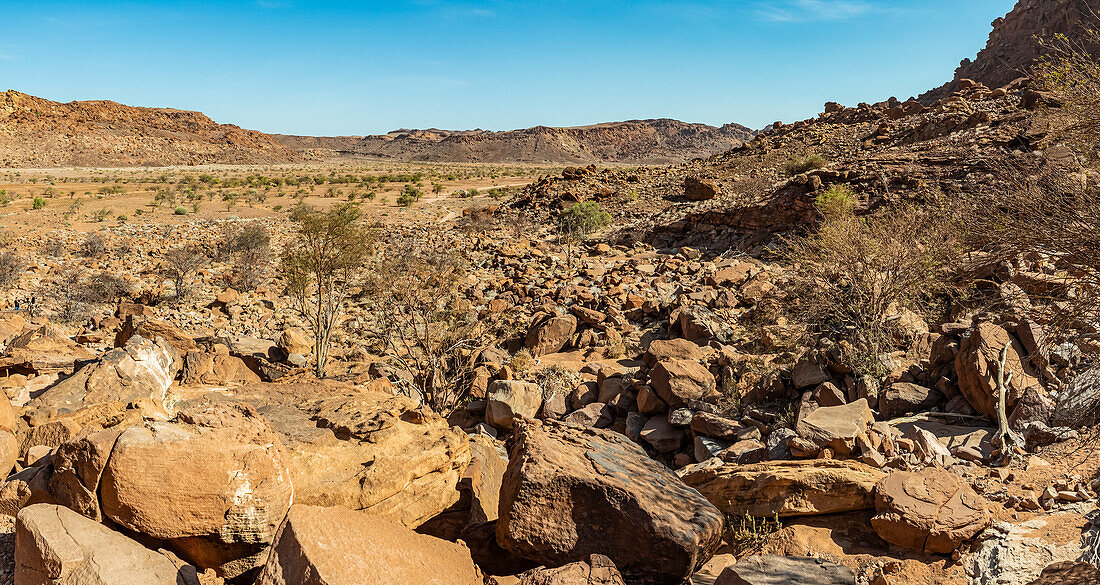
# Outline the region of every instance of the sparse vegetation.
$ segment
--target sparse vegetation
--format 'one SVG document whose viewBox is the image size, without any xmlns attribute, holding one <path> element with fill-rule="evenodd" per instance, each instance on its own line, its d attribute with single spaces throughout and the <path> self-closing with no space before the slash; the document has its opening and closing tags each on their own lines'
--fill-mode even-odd
<svg viewBox="0 0 1100 585">
<path fill-rule="evenodd" d="M 0 289 L 5 289 L 9 288 L 18 282 L 20 276 L 25 268 L 25 264 L 23 260 L 11 250 L 0 252 Z"/>
<path fill-rule="evenodd" d="M 904 204 L 875 215 L 857 216 L 848 202 L 849 196 L 839 189 L 824 200 L 825 219 L 813 234 L 788 239 L 785 257 L 792 269 L 793 276 L 787 289 L 788 297 L 785 309 L 795 321 L 808 328 L 823 328 L 825 332 L 848 338 L 846 361 L 860 374 L 881 376 L 886 373 L 879 357 L 889 346 L 892 330 L 891 315 L 902 308 L 918 311 L 931 307 L 937 297 L 951 290 L 952 280 L 949 270 L 957 254 L 956 228 L 948 218 L 951 214 L 938 210 L 933 202 L 921 206 Z"/>
<path fill-rule="evenodd" d="M 796 175 L 826 166 L 827 162 L 823 157 L 817 154 L 811 154 L 801 157 L 792 157 L 784 164 L 784 171 L 789 175 Z"/>
<path fill-rule="evenodd" d="M 170 249 L 164 253 L 163 259 L 162 274 L 172 280 L 177 302 L 188 297 L 194 288 L 194 277 L 198 271 L 208 263 L 208 259 L 199 246 L 189 245 L 182 245 Z"/>
</svg>

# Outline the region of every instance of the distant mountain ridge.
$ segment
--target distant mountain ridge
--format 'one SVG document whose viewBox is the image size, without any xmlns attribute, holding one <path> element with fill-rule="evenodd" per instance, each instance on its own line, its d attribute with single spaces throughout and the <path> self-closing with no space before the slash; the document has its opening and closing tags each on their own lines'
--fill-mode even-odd
<svg viewBox="0 0 1100 585">
<path fill-rule="evenodd" d="M 10 90 L 0 94 L 0 168 L 84 166 L 117 167 L 216 164 L 275 164 L 354 156 L 404 161 L 522 163 L 610 163 L 651 164 L 676 163 L 720 153 L 737 147 L 755 135 L 752 130 L 734 123 L 718 127 L 666 119 L 625 121 L 570 128 L 540 127 L 500 132 L 477 130 L 403 129 L 377 136 L 319 137 L 274 135 L 216 122 L 200 112 L 129 106 L 110 101 L 79 101 L 61 103 Z"/>
<path fill-rule="evenodd" d="M 667 119 L 651 119 L 607 123 L 575 127 L 538 126 L 525 129 L 497 132 L 481 130 L 453 131 L 434 129 L 411 130 L 402 129 L 383 135 L 321 138 L 283 135 L 274 135 L 282 144 L 294 150 L 370 157 L 406 161 L 459 162 L 587 163 L 614 162 L 641 164 L 659 164 L 676 163 L 717 154 L 737 147 L 756 136 L 752 129 L 736 124 L 729 124 L 719 127 Z"/>
<path fill-rule="evenodd" d="M 0 94 L 0 167 L 117 166 L 121 167 L 211 164 L 269 164 L 304 160 L 303 155 L 284 146 L 269 135 L 228 124 L 219 124 L 199 112 L 170 109 L 127 106 L 110 101 L 80 101 L 60 103 L 10 90 Z"/>
</svg>

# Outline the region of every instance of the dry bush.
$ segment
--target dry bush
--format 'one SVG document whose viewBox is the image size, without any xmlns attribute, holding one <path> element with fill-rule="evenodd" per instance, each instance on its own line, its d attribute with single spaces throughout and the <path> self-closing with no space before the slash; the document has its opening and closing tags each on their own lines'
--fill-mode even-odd
<svg viewBox="0 0 1100 585">
<path fill-rule="evenodd" d="M 267 228 L 262 225 L 254 223 L 242 228 L 234 228 L 227 230 L 218 249 L 218 254 L 231 263 L 233 268 L 230 277 L 230 284 L 240 290 L 253 290 L 262 283 L 267 273 L 272 258 L 271 249 L 271 236 Z"/>
<path fill-rule="evenodd" d="M 1072 38 L 1062 34 L 1040 41 L 1046 51 L 1046 55 L 1037 61 L 1031 73 L 1033 88 L 1046 93 L 1057 106 L 1044 109 L 1048 119 L 1060 127 L 1058 136 L 1092 161 L 1100 154 L 1097 139 L 1100 135 L 1100 61 L 1093 57 L 1100 46 L 1100 30 L 1090 29 Z"/>
<path fill-rule="evenodd" d="M 948 214 L 935 203 L 898 205 L 869 216 L 857 216 L 849 205 L 836 205 L 837 201 L 825 197 L 818 202 L 828 212 L 816 231 L 806 236 L 787 239 L 784 257 L 792 266 L 786 309 L 793 321 L 809 329 L 838 334 L 850 342 L 845 360 L 860 374 L 882 376 L 885 372 L 879 356 L 891 347 L 892 324 L 889 317 L 901 307 L 919 312 L 930 309 L 939 296 L 949 292 L 954 285 L 949 269 L 957 259 L 959 247 L 955 237 L 956 229 Z"/>
<path fill-rule="evenodd" d="M 194 275 L 209 263 L 209 259 L 200 247 L 192 245 L 184 245 L 169 249 L 163 256 L 162 274 L 173 281 L 176 299 L 180 300 L 189 296 L 194 288 Z"/>
<path fill-rule="evenodd" d="M 86 303 L 116 303 L 122 298 L 131 294 L 133 289 L 131 283 L 125 279 L 107 272 L 97 272 L 87 277 L 78 279 L 71 291 L 75 299 Z"/>
<path fill-rule="evenodd" d="M 473 375 L 475 356 L 498 339 L 494 333 L 497 322 L 492 318 L 483 319 L 465 309 L 463 290 L 468 268 L 463 257 L 454 252 L 456 246 L 446 243 L 431 246 L 414 242 L 400 242 L 372 266 L 363 298 L 376 322 L 368 327 L 387 357 L 412 374 L 412 382 L 408 382 L 400 389 L 445 417 L 466 401 Z"/>
<path fill-rule="evenodd" d="M 0 252 L 0 289 L 5 289 L 10 287 L 17 283 L 21 274 L 25 269 L 25 263 L 17 254 L 11 251 Z"/>
<path fill-rule="evenodd" d="M 91 258 L 99 258 L 107 254 L 108 246 L 107 238 L 102 233 L 92 233 L 87 235 L 81 246 L 81 254 L 86 257 Z"/>
</svg>

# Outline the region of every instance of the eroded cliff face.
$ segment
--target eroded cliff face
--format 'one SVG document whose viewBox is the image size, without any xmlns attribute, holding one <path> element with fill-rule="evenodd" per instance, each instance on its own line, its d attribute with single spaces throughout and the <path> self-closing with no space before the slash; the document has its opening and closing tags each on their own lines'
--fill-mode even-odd
<svg viewBox="0 0 1100 585">
<path fill-rule="evenodd" d="M 1100 0 L 1020 0 L 1008 15 L 994 21 L 987 45 L 973 60 L 967 58 L 962 61 L 952 81 L 921 96 L 922 101 L 930 102 L 945 97 L 957 89 L 959 80 L 972 79 L 992 88 L 1002 87 L 1019 77 L 1025 76 L 1033 61 L 1043 53 L 1038 40 L 1058 34 L 1065 34 L 1072 38 L 1088 28 L 1100 28 Z"/>
</svg>

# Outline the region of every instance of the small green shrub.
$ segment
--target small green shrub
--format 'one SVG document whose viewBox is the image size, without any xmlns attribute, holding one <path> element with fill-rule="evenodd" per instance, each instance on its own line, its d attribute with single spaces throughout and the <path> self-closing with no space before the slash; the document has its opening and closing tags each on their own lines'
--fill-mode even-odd
<svg viewBox="0 0 1100 585">
<path fill-rule="evenodd" d="M 818 195 L 815 202 L 819 210 L 827 217 L 836 217 L 852 213 L 857 205 L 858 201 L 855 192 L 847 185 L 841 184 L 834 186 Z"/>
<path fill-rule="evenodd" d="M 32 204 L 32 208 L 35 210 L 39 210 L 44 208 L 47 204 L 46 200 L 41 197 L 34 197 Z"/>
<path fill-rule="evenodd" d="M 183 206 L 177 206 L 174 210 L 174 215 L 184 216 L 188 215 L 189 212 L 187 208 Z"/>
<path fill-rule="evenodd" d="M 812 154 L 804 157 L 793 157 L 786 162 L 784 166 L 785 172 L 790 175 L 797 175 L 806 172 L 810 170 L 823 168 L 827 163 L 825 159 L 821 156 L 816 154 Z"/>
</svg>

